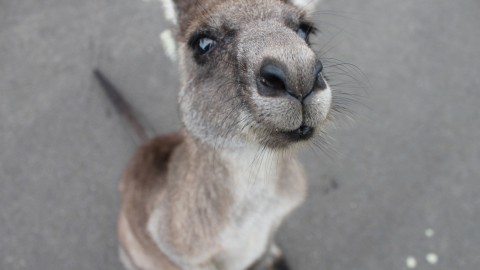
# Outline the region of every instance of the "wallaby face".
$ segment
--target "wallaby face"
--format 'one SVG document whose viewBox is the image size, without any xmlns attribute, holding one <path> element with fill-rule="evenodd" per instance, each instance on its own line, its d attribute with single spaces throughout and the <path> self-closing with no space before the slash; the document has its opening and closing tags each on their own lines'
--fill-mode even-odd
<svg viewBox="0 0 480 270">
<path fill-rule="evenodd" d="M 275 0 L 244 0 L 242 1 L 189 1 L 198 3 L 193 4 L 177 3 L 180 33 L 179 34 L 183 86 L 179 98 L 183 122 L 193 135 L 214 147 L 242 145 L 246 143 L 253 143 L 273 149 L 285 148 L 309 139 L 317 134 L 323 122 L 327 119 L 331 103 L 331 91 L 321 72 L 322 66 L 319 58 L 309 45 L 309 35 L 314 31 L 314 27 L 303 10 L 287 2 Z"/>
</svg>

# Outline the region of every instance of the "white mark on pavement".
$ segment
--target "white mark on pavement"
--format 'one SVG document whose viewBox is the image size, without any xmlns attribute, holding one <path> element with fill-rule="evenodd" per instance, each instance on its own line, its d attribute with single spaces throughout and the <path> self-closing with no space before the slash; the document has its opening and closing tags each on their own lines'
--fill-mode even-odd
<svg viewBox="0 0 480 270">
<path fill-rule="evenodd" d="M 425 232 L 425 236 L 429 238 L 432 238 L 434 236 L 435 232 L 433 229 L 429 228 L 430 229 L 426 229 Z"/>
<path fill-rule="evenodd" d="M 427 254 L 425 258 L 427 262 L 431 264 L 432 265 L 436 265 L 438 262 L 438 255 L 433 253 L 428 253 L 430 254 Z"/>
<path fill-rule="evenodd" d="M 417 266 L 417 261 L 415 257 L 409 256 L 408 258 L 407 256 L 406 262 L 406 266 L 410 269 L 415 269 Z"/>
<path fill-rule="evenodd" d="M 165 51 L 166 55 L 169 57 L 172 62 L 176 62 L 176 46 L 172 31 L 170 30 L 164 30 L 159 36 L 161 42 Z"/>
<path fill-rule="evenodd" d="M 161 0 L 164 10 L 164 14 L 165 18 L 171 22 L 176 25 L 177 24 L 176 17 L 176 13 L 174 3 L 173 4 L 172 0 Z"/>
</svg>

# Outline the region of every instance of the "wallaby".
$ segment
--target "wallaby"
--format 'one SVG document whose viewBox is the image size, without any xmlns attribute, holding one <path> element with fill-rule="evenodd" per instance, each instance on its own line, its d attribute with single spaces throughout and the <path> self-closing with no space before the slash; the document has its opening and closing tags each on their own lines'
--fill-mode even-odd
<svg viewBox="0 0 480 270">
<path fill-rule="evenodd" d="M 181 88 L 178 98 L 183 128 L 181 132 L 157 137 L 144 143 L 128 165 L 121 183 L 121 208 L 119 216 L 118 231 L 122 261 L 128 270 L 206 270 L 289 269 L 281 251 L 274 243 L 274 234 L 284 218 L 303 201 L 306 191 L 306 181 L 301 165 L 295 156 L 297 149 L 318 137 L 329 119 L 332 103 L 332 92 L 322 73 L 322 64 L 319 57 L 309 45 L 309 36 L 316 29 L 300 1 L 276 0 L 173 0 L 176 12 L 181 76 Z M 114 99 L 125 109 L 124 101 L 114 95 Z M 105 87 L 109 88 L 101 74 L 97 72 Z M 139 137 L 146 137 L 146 133 L 139 131 Z"/>
</svg>

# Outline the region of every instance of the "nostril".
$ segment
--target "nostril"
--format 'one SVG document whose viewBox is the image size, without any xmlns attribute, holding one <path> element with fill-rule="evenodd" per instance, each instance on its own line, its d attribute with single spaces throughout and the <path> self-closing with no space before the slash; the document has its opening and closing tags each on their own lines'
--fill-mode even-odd
<svg viewBox="0 0 480 270">
<path fill-rule="evenodd" d="M 276 90 L 285 90 L 286 88 L 285 83 L 278 77 L 272 74 L 268 75 L 265 75 L 260 78 L 260 82 L 265 86 Z"/>
<path fill-rule="evenodd" d="M 260 94 L 267 96 L 276 96 L 280 94 L 284 94 L 287 90 L 287 79 L 285 73 L 282 68 L 272 64 L 268 64 L 261 67 L 258 79 L 259 86 L 259 90 Z"/>
<path fill-rule="evenodd" d="M 315 67 L 315 74 L 316 76 L 320 75 L 320 71 L 321 73 L 323 69 L 323 64 L 320 62 L 318 62 Z"/>
<path fill-rule="evenodd" d="M 313 128 L 308 126 L 302 125 L 298 130 L 297 128 L 297 133 L 301 136 L 308 137 L 312 135 L 313 133 Z"/>
<path fill-rule="evenodd" d="M 313 89 L 311 90 L 309 94 L 314 91 L 317 90 L 325 90 L 327 87 L 324 79 L 321 73 L 323 69 L 323 66 L 321 62 L 318 62 L 316 66 L 315 67 L 315 81 Z"/>
</svg>

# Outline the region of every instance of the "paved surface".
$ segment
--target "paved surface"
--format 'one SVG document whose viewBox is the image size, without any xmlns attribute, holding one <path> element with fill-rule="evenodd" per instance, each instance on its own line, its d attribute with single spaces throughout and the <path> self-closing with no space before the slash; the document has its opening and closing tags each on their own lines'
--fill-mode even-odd
<svg viewBox="0 0 480 270">
<path fill-rule="evenodd" d="M 371 83 L 370 90 L 364 91 L 328 69 L 338 89 L 361 95 L 364 106 L 356 106 L 356 123 L 331 132 L 337 152 L 331 159 L 320 153 L 306 152 L 303 157 L 311 182 L 308 200 L 284 225 L 278 238 L 294 268 L 300 270 L 322 269 L 327 270 L 407 270 L 406 260 L 417 269 L 447 270 L 480 270 L 480 18 L 480 2 L 476 0 L 449 1 L 445 0 L 405 1 L 367 0 L 363 1 L 325 0 L 317 15 L 323 31 L 319 43 L 328 55 L 360 66 Z M 119 202 L 117 187 L 121 171 L 135 147 L 125 129 L 91 78 L 91 69 L 98 65 L 123 89 L 127 97 L 161 133 L 180 128 L 175 105 L 177 78 L 176 67 L 164 54 L 158 36 L 166 27 L 159 2 L 134 0 L 20 0 L 12 1 L 4 0 L 0 5 L 0 269 L 54 270 L 59 269 L 121 269 L 116 254 L 115 220 Z M 357 79 L 365 82 L 361 75 L 351 70 Z"/>
</svg>

